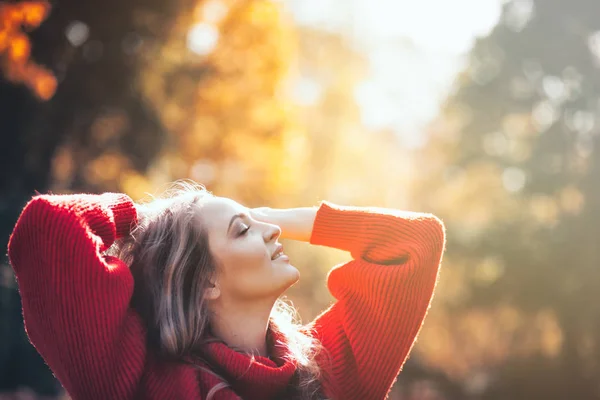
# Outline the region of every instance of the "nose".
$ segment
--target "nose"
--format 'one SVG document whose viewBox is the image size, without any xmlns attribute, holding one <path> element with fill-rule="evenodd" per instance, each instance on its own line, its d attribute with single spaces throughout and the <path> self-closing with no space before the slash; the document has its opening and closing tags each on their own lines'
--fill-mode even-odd
<svg viewBox="0 0 600 400">
<path fill-rule="evenodd" d="M 281 234 L 281 229 L 278 225 L 268 224 L 267 225 L 265 231 L 265 240 L 266 242 L 270 242 L 278 239 Z"/>
</svg>

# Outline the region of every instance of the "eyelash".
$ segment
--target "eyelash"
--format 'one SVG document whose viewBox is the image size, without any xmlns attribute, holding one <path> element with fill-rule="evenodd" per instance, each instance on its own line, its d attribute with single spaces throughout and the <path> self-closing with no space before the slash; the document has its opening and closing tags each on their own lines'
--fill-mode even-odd
<svg viewBox="0 0 600 400">
<path fill-rule="evenodd" d="M 242 230 L 239 234 L 239 236 L 241 236 L 245 234 L 249 231 L 250 227 L 251 226 L 247 226 L 246 228 Z"/>
</svg>

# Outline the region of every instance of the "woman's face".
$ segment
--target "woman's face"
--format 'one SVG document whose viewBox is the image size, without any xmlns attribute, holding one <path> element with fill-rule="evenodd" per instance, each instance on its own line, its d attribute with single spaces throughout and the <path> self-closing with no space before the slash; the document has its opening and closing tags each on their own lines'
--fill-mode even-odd
<svg viewBox="0 0 600 400">
<path fill-rule="evenodd" d="M 200 218 L 207 231 L 210 249 L 217 263 L 217 273 L 215 283 L 221 298 L 233 301 L 243 301 L 275 299 L 299 279 L 299 271 L 291 265 L 287 256 L 273 258 L 280 248 L 278 241 L 281 231 L 278 226 L 265 223 L 254 220 L 250 217 L 249 209 L 230 199 L 219 197 L 214 197 L 204 201 L 200 211 Z"/>
</svg>

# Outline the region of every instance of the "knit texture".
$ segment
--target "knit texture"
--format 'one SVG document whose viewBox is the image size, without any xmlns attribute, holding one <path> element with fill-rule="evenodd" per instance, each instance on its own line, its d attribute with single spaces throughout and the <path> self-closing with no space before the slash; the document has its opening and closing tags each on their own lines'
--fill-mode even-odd
<svg viewBox="0 0 600 400">
<path fill-rule="evenodd" d="M 274 400 L 281 397 L 294 374 L 295 366 L 285 359 L 284 349 L 274 344 L 272 359 L 241 354 L 220 343 L 208 344 L 212 367 L 225 372 L 232 382 L 230 388 L 209 368 L 159 361 L 146 344 L 143 320 L 129 307 L 134 282 L 127 265 L 118 259 L 102 255 L 116 239 L 127 234 L 137 221 L 134 204 L 127 195 L 107 193 L 100 195 L 47 195 L 35 197 L 23 210 L 9 242 L 9 257 L 16 274 L 22 299 L 25 324 L 29 338 L 74 400 L 106 399 L 157 399 Z M 445 241 L 443 224 L 433 215 L 383 209 L 343 207 L 323 202 L 317 213 L 310 243 L 349 251 L 353 260 L 332 269 L 328 277 L 328 288 L 337 301 L 306 327 L 322 342 L 325 349 L 317 358 L 325 373 L 322 381 L 323 391 L 328 398 L 339 400 L 377 400 L 385 398 L 405 361 L 421 326 L 432 298 Z"/>
</svg>

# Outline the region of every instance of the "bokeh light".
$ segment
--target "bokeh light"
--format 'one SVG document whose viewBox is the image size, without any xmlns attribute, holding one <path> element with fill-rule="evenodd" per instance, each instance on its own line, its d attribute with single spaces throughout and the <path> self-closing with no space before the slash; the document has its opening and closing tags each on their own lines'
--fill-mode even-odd
<svg viewBox="0 0 600 400">
<path fill-rule="evenodd" d="M 189 30 L 187 41 L 187 47 L 193 52 L 199 55 L 206 55 L 212 52 L 217 44 L 219 37 L 218 29 L 213 25 L 206 23 L 198 23 Z"/>
</svg>

